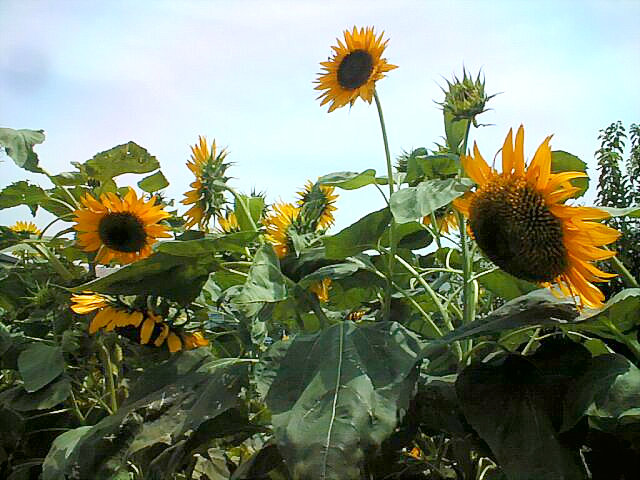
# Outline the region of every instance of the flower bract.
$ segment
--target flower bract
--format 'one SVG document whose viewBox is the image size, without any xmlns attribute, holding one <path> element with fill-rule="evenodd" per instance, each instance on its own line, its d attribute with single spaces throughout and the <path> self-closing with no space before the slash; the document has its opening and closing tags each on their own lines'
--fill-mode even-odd
<svg viewBox="0 0 640 480">
<path fill-rule="evenodd" d="M 317 229 L 326 229 L 333 225 L 334 221 L 333 213 L 336 209 L 334 204 L 338 197 L 334 192 L 335 187 L 331 186 L 322 185 L 308 181 L 303 191 L 298 192 L 299 198 L 297 204 L 301 210 L 302 221 L 309 224 L 313 230 Z"/>
</svg>

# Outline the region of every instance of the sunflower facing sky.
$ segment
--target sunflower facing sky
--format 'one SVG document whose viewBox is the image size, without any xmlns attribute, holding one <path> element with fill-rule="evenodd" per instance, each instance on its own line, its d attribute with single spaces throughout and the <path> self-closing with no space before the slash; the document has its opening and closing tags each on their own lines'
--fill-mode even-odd
<svg viewBox="0 0 640 480">
<path fill-rule="evenodd" d="M 383 41 L 384 31 L 377 37 L 372 26 L 358 29 L 354 26 L 351 32 L 347 30 L 344 31 L 344 44 L 340 39 L 336 39 L 338 45 L 331 47 L 334 51 L 333 55 L 328 61 L 320 63 L 325 71 L 320 73 L 315 83 L 319 83 L 314 89 L 323 91 L 317 99 L 321 99 L 321 105 L 332 102 L 329 108 L 329 112 L 348 104 L 353 105 L 358 97 L 371 104 L 375 88 L 375 82 L 383 78 L 385 73 L 398 67 L 387 63 L 386 59 L 381 58 L 389 39 Z"/>
<path fill-rule="evenodd" d="M 272 206 L 273 211 L 268 214 L 263 221 L 266 229 L 265 237 L 269 243 L 271 243 L 278 257 L 282 258 L 286 256 L 290 249 L 289 245 L 290 241 L 289 234 L 289 230 L 293 224 L 299 217 L 300 209 L 289 203 L 278 202 Z"/>
<path fill-rule="evenodd" d="M 168 226 L 157 223 L 167 218 L 171 215 L 164 211 L 161 205 L 157 205 L 155 196 L 145 202 L 143 198 L 138 198 L 134 190 L 130 186 L 128 192 L 122 199 L 113 193 L 108 193 L 101 195 L 99 201 L 87 193 L 82 200 L 83 207 L 74 212 L 76 225 L 73 226 L 78 232 L 78 243 L 83 250 L 89 252 L 97 252 L 95 262 L 107 265 L 112 260 L 127 264 L 149 256 L 151 252 L 151 246 L 160 238 L 170 237 Z"/>
<path fill-rule="evenodd" d="M 89 333 L 93 334 L 101 329 L 107 332 L 117 329 L 135 329 L 137 334 L 140 344 L 152 344 L 157 347 L 161 347 L 165 342 L 171 354 L 184 349 L 191 349 L 208 345 L 208 341 L 203 336 L 201 332 L 184 332 L 172 330 L 162 317 L 148 310 L 137 310 L 99 294 L 88 292 L 80 294 L 74 294 L 71 298 L 72 303 L 71 308 L 75 313 L 82 315 L 97 311 L 89 326 Z"/>
<path fill-rule="evenodd" d="M 480 248 L 496 265 L 516 277 L 550 287 L 554 284 L 564 296 L 578 297 L 580 305 L 595 308 L 602 307 L 604 295 L 592 282 L 606 281 L 616 275 L 603 272 L 594 266 L 594 262 L 615 256 L 614 251 L 597 248 L 614 242 L 620 235 L 619 231 L 594 221 L 608 218 L 609 214 L 596 208 L 567 206 L 563 203 L 580 189 L 570 184 L 571 179 L 587 176 L 581 172 L 551 173 L 551 161 L 550 136 L 540 145 L 526 171 L 524 157 L 524 128 L 520 125 L 513 145 L 512 130 L 507 135 L 502 150 L 502 174 L 488 166 L 474 143 L 474 156 L 463 156 L 461 160 L 465 171 L 478 185 L 476 191 L 454 201 L 454 206 L 468 218 L 471 231 Z"/>
<path fill-rule="evenodd" d="M 192 155 L 187 165 L 197 179 L 189 185 L 194 189 L 185 193 L 186 198 L 181 201 L 182 204 L 191 206 L 184 215 L 186 217 L 185 228 L 190 228 L 196 225 L 202 230 L 206 228 L 211 218 L 220 215 L 225 202 L 224 189 L 220 186 L 228 180 L 224 175 L 229 164 L 223 162 L 227 154 L 225 148 L 217 152 L 215 139 L 212 143 L 210 151 L 206 139 L 200 136 L 199 143 L 191 147 Z"/>
<path fill-rule="evenodd" d="M 303 191 L 298 192 L 299 197 L 297 204 L 300 208 L 303 221 L 309 221 L 312 225 L 313 229 L 326 229 L 333 225 L 335 220 L 332 212 L 337 209 L 334 205 L 339 195 L 334 193 L 335 187 L 331 186 L 322 185 L 308 181 Z"/>
<path fill-rule="evenodd" d="M 21 221 L 17 221 L 14 225 L 9 228 L 16 233 L 22 233 L 38 235 L 41 233 L 40 229 L 32 222 Z"/>
</svg>

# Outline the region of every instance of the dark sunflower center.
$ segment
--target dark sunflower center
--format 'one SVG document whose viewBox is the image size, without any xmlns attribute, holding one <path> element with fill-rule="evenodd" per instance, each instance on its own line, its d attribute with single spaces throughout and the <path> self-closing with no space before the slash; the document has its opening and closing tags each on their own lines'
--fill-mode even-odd
<svg viewBox="0 0 640 480">
<path fill-rule="evenodd" d="M 480 188 L 471 204 L 470 213 L 470 225 L 479 246 L 492 262 L 507 272 L 521 279 L 536 282 L 549 282 L 565 271 L 568 263 L 567 251 L 563 241 L 562 222 L 551 213 L 545 203 L 543 195 L 527 184 L 524 179 L 505 179 L 500 177 Z"/>
<path fill-rule="evenodd" d="M 344 89 L 354 89 L 359 87 L 366 83 L 373 69 L 373 60 L 371 55 L 364 50 L 356 50 L 345 57 L 339 65 L 337 76 L 338 82 Z"/>
<path fill-rule="evenodd" d="M 138 217 L 131 213 L 123 212 L 117 213 L 108 213 L 100 222 L 98 228 L 98 234 L 103 244 L 114 250 L 122 252 L 131 253 L 140 251 L 146 245 L 146 234 L 143 224 Z"/>
</svg>

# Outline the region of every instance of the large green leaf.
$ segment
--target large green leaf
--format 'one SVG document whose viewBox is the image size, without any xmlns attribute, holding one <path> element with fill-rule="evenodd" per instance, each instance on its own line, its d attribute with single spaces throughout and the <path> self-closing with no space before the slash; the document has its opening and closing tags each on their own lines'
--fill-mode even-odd
<svg viewBox="0 0 640 480">
<path fill-rule="evenodd" d="M 67 399 L 71 392 L 71 384 L 70 380 L 66 375 L 62 375 L 55 381 L 36 391 L 31 393 L 26 391 L 23 386 L 19 386 L 6 390 L 0 394 L 0 405 L 4 404 L 17 411 L 43 410 L 51 408 L 59 404 Z"/>
<path fill-rule="evenodd" d="M 587 164 L 578 157 L 567 152 L 558 150 L 558 151 L 551 151 L 551 173 L 557 173 L 569 171 L 586 172 L 587 168 Z M 571 180 L 571 184 L 581 189 L 570 198 L 579 198 L 586 192 L 589 186 L 589 177 L 584 177 Z"/>
<path fill-rule="evenodd" d="M 512 355 L 487 364 L 474 364 L 464 369 L 460 374 L 456 383 L 457 394 L 466 419 L 491 449 L 509 480 L 583 480 L 585 475 L 578 452 L 565 447 L 559 440 L 549 413 L 548 389 L 541 388 L 547 381 L 544 376 L 531 362 L 517 355 Z"/>
<path fill-rule="evenodd" d="M 265 199 L 261 196 L 252 196 L 238 195 L 235 200 L 234 207 L 234 212 L 236 216 L 240 230 L 244 230 L 251 231 L 256 229 L 259 225 L 265 205 Z M 240 204 L 240 200 L 243 200 L 245 205 L 249 211 L 250 219 L 245 210 Z"/>
<path fill-rule="evenodd" d="M 465 154 L 466 152 L 461 151 L 462 143 L 468 128 L 469 120 L 463 119 L 459 120 L 455 120 L 454 116 L 449 110 L 444 110 L 443 113 L 447 145 L 453 153 Z"/>
<path fill-rule="evenodd" d="M 48 200 L 48 196 L 44 190 L 38 186 L 30 184 L 26 181 L 18 181 L 4 188 L 0 193 L 0 209 L 10 208 L 20 205 L 27 205 L 34 217 L 39 206 L 43 203 Z"/>
<path fill-rule="evenodd" d="M 60 474 L 66 462 L 67 457 L 72 453 L 78 442 L 87 432 L 91 430 L 92 426 L 83 426 L 64 432 L 55 439 L 43 464 L 43 480 L 56 480 L 60 479 Z"/>
<path fill-rule="evenodd" d="M 483 319 L 479 319 L 457 328 L 436 342 L 451 342 L 467 338 L 501 333 L 505 331 L 532 325 L 555 326 L 576 325 L 573 321 L 578 315 L 573 302 L 569 300 L 557 300 L 547 289 L 540 289 L 512 300 L 495 310 Z"/>
<path fill-rule="evenodd" d="M 523 280 L 517 278 L 501 270 L 496 270 L 478 278 L 478 282 L 484 287 L 491 292 L 506 300 L 511 300 L 531 292 L 540 288 L 536 284 Z"/>
<path fill-rule="evenodd" d="M 341 259 L 358 254 L 367 249 L 373 249 L 377 247 L 378 240 L 388 226 L 391 219 L 391 214 L 388 208 L 386 208 L 370 213 L 344 229 L 335 235 L 323 238 L 326 257 L 332 259 Z"/>
<path fill-rule="evenodd" d="M 357 189 L 370 184 L 376 183 L 376 171 L 372 169 L 368 169 L 360 173 L 356 172 L 337 172 L 328 174 L 323 176 L 318 179 L 318 183 L 329 186 L 336 186 L 345 190 L 350 190 Z"/>
<path fill-rule="evenodd" d="M 587 331 L 611 338 L 616 338 L 607 325 L 612 324 L 621 332 L 626 333 L 631 331 L 638 327 L 640 323 L 640 288 L 629 288 L 621 291 L 608 300 L 602 309 L 594 313 L 591 311 L 584 313 L 578 320 L 577 328 L 584 331 Z"/>
<path fill-rule="evenodd" d="M 459 156 L 452 154 L 440 154 L 428 155 L 425 149 L 417 149 L 412 152 L 407 161 L 407 174 L 406 181 L 411 184 L 418 180 L 421 181 L 446 177 L 457 173 L 460 167 Z"/>
<path fill-rule="evenodd" d="M 9 128 L 0 128 L 0 146 L 4 147 L 6 154 L 13 159 L 18 166 L 26 170 L 37 173 L 43 173 L 38 164 L 39 160 L 37 154 L 33 151 L 33 147 L 44 142 L 45 138 L 44 130 L 30 130 L 26 129 L 16 130 Z"/>
<path fill-rule="evenodd" d="M 273 302 L 278 302 L 288 298 L 288 283 L 290 283 L 280 271 L 278 259 L 271 245 L 265 245 L 258 250 L 255 256 L 246 281 L 239 294 L 234 298 L 234 302 L 242 304 L 250 303 Z"/>
<path fill-rule="evenodd" d="M 92 159 L 87 161 L 83 165 L 89 177 L 93 177 L 103 182 L 125 173 L 149 173 L 159 168 L 159 163 L 155 157 L 149 154 L 147 150 L 131 141 L 127 143 L 117 146 L 106 151 L 96 154 Z"/>
<path fill-rule="evenodd" d="M 170 184 L 162 172 L 159 170 L 151 175 L 146 177 L 138 182 L 138 186 L 145 192 L 152 193 L 164 189 Z"/>
<path fill-rule="evenodd" d="M 358 327 L 352 322 L 341 322 L 317 334 L 296 336 L 291 342 L 267 395 L 266 402 L 271 410 L 276 442 L 294 479 L 348 480 L 361 478 L 366 453 L 373 453 L 394 430 L 409 404 L 417 377 L 416 363 L 419 347 L 417 338 L 402 326 L 394 322 L 386 322 Z"/>
<path fill-rule="evenodd" d="M 589 416 L 590 425 L 596 428 L 607 431 L 614 431 L 620 426 L 632 424 L 640 425 L 640 370 L 623 356 L 616 354 L 604 354 L 591 359 L 585 372 L 574 380 L 569 387 L 571 394 L 566 397 L 564 408 L 564 416 L 562 430 L 567 430 L 572 427 L 585 415 Z"/>
<path fill-rule="evenodd" d="M 456 180 L 458 179 L 446 179 L 444 180 L 436 179 L 426 181 L 421 183 L 415 187 L 410 187 L 399 190 L 391 196 L 390 207 L 396 222 L 400 223 L 404 223 L 421 219 L 425 216 L 446 205 L 456 198 L 464 194 L 473 183 L 468 179 Z"/>
<path fill-rule="evenodd" d="M 55 346 L 51 346 L 40 343 L 34 343 L 21 353 L 18 359 L 18 370 L 24 382 L 24 387 L 27 392 L 34 392 L 47 385 L 64 372 L 65 365 L 61 347 Z"/>
<path fill-rule="evenodd" d="M 145 474 L 152 478 L 171 478 L 174 471 L 182 466 L 194 449 L 230 432 L 240 433 L 247 425 L 238 412 L 241 389 L 247 387 L 247 364 L 240 359 L 215 359 L 207 349 L 199 349 L 176 355 L 166 362 L 150 368 L 139 378 L 126 401 L 121 405 L 117 413 L 105 418 L 84 432 L 79 431 L 53 446 L 45 461 L 46 469 L 45 480 L 69 477 L 110 479 L 125 468 L 129 460 L 145 466 Z"/>
</svg>

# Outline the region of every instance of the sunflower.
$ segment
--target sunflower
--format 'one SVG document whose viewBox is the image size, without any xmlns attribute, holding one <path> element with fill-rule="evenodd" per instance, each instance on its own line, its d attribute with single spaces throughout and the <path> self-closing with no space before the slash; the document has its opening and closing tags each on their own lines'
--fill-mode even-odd
<svg viewBox="0 0 640 480">
<path fill-rule="evenodd" d="M 39 235 L 42 233 L 33 222 L 20 221 L 16 221 L 14 225 L 9 228 L 16 233 L 29 234 Z"/>
<path fill-rule="evenodd" d="M 322 99 L 321 106 L 331 101 L 329 112 L 348 104 L 353 105 L 358 97 L 370 103 L 373 98 L 375 87 L 375 82 L 383 78 L 385 73 L 398 67 L 387 63 L 386 59 L 381 58 L 389 39 L 382 41 L 384 32 L 376 37 L 373 27 L 362 28 L 358 29 L 354 26 L 351 32 L 344 30 L 344 44 L 340 39 L 336 39 L 339 46 L 333 46 L 334 53 L 332 58 L 325 62 L 320 63 L 325 71 L 320 73 L 315 90 L 325 90 L 317 99 Z"/>
<path fill-rule="evenodd" d="M 329 299 L 329 291 L 331 287 L 332 280 L 329 278 L 325 278 L 320 281 L 313 283 L 309 288 L 309 290 L 316 294 L 319 301 L 323 302 L 327 302 Z"/>
<path fill-rule="evenodd" d="M 129 187 L 128 192 L 122 199 L 112 193 L 101 194 L 99 201 L 87 193 L 82 200 L 84 207 L 75 211 L 75 228 L 78 232 L 78 243 L 84 251 L 90 252 L 97 251 L 96 262 L 107 265 L 112 259 L 127 264 L 149 256 L 151 252 L 151 246 L 160 238 L 170 237 L 168 231 L 170 227 L 157 223 L 170 216 L 161 206 L 155 204 L 156 196 L 145 202 L 142 198 L 138 199 L 133 189 Z"/>
<path fill-rule="evenodd" d="M 217 153 L 215 139 L 209 149 L 206 139 L 200 136 L 199 143 L 191 147 L 192 155 L 187 165 L 197 179 L 189 185 L 194 189 L 185 193 L 185 198 L 180 202 L 185 205 L 192 205 L 184 215 L 186 217 L 185 228 L 191 228 L 197 224 L 201 230 L 206 227 L 212 216 L 220 215 L 222 206 L 225 202 L 224 195 L 224 188 L 220 185 L 225 183 L 228 179 L 224 174 L 229 165 L 224 163 L 227 154 L 224 148 Z"/>
<path fill-rule="evenodd" d="M 580 306 L 601 307 L 605 296 L 592 282 L 600 282 L 616 276 L 596 269 L 593 262 L 613 257 L 616 252 L 598 248 L 616 241 L 620 234 L 617 230 L 593 221 L 608 218 L 608 214 L 596 208 L 567 206 L 563 203 L 580 189 L 570 184 L 571 179 L 587 176 L 581 172 L 550 173 L 551 151 L 549 145 L 551 137 L 547 137 L 537 150 L 526 171 L 523 152 L 524 130 L 521 125 L 516 135 L 514 148 L 511 129 L 506 137 L 502 150 L 502 174 L 489 167 L 474 143 L 474 155 L 462 157 L 462 164 L 466 172 L 478 185 L 476 191 L 454 201 L 454 206 L 468 218 L 470 229 L 476 241 L 487 257 L 502 269 L 516 277 L 550 287 L 554 284 L 561 294 L 578 298 Z"/>
<path fill-rule="evenodd" d="M 450 230 L 458 227 L 458 223 L 456 215 L 449 205 L 438 209 L 434 212 L 436 219 L 436 223 L 438 230 L 440 234 L 444 234 L 449 233 Z M 422 223 L 425 225 L 431 225 L 431 215 L 423 216 Z"/>
<path fill-rule="evenodd" d="M 227 233 L 239 232 L 240 228 L 238 223 L 237 218 L 234 212 L 227 212 L 225 216 L 218 216 L 217 219 L 221 233 Z"/>
<path fill-rule="evenodd" d="M 298 192 L 299 197 L 297 204 L 300 208 L 303 221 L 309 221 L 313 229 L 326 229 L 333 225 L 334 221 L 334 217 L 332 212 L 336 210 L 334 204 L 338 197 L 334 192 L 335 188 L 331 186 L 322 185 L 308 181 L 303 191 Z"/>
<path fill-rule="evenodd" d="M 99 310 L 89 325 L 89 333 L 93 334 L 100 329 L 107 331 L 112 331 L 117 327 L 123 328 L 129 326 L 137 327 L 142 323 L 143 315 L 140 311 L 130 311 L 101 295 L 86 292 L 79 295 L 72 295 L 71 301 L 73 302 L 71 308 L 75 313 L 82 314 L 90 313 L 95 310 Z"/>
<path fill-rule="evenodd" d="M 191 349 L 208 345 L 208 341 L 203 336 L 201 332 L 194 332 L 186 333 L 171 329 L 162 317 L 146 309 L 142 310 L 134 309 L 99 294 L 85 292 L 78 295 L 72 295 L 72 303 L 71 309 L 77 314 L 86 314 L 97 311 L 89 327 L 89 333 L 93 334 L 101 329 L 108 332 L 117 329 L 122 334 L 131 338 L 130 333 L 143 345 L 151 343 L 157 347 L 161 347 L 165 342 L 171 354 L 183 349 Z"/>
<path fill-rule="evenodd" d="M 273 205 L 273 212 L 267 215 L 263 222 L 266 228 L 266 233 L 265 237 L 272 245 L 278 257 L 281 258 L 285 257 L 289 251 L 289 230 L 293 224 L 299 217 L 300 209 L 289 203 L 277 203 Z"/>
</svg>

